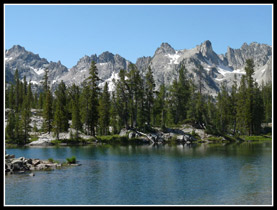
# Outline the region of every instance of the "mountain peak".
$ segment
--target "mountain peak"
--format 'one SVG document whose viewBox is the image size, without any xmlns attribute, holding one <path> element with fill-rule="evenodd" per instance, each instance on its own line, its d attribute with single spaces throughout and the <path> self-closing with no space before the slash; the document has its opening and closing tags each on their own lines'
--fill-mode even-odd
<svg viewBox="0 0 277 210">
<path fill-rule="evenodd" d="M 174 48 L 173 48 L 167 43 L 163 42 L 160 47 L 156 50 L 155 54 L 174 54 L 175 52 Z"/>
<path fill-rule="evenodd" d="M 25 48 L 19 45 L 15 45 L 10 49 L 15 50 L 25 50 Z"/>
<path fill-rule="evenodd" d="M 204 41 L 206 42 L 201 43 L 200 47 L 200 51 L 201 51 L 203 55 L 207 55 L 212 52 L 213 52 L 212 45 L 210 41 L 208 40 Z"/>
<path fill-rule="evenodd" d="M 26 52 L 26 49 L 23 47 L 19 45 L 15 45 L 7 51 L 8 54 L 16 52 L 17 53 Z"/>
<path fill-rule="evenodd" d="M 115 60 L 114 59 L 114 54 L 113 54 L 108 51 L 106 51 L 104 52 L 98 56 L 98 61 L 99 63 L 103 63 L 111 61 Z"/>
</svg>

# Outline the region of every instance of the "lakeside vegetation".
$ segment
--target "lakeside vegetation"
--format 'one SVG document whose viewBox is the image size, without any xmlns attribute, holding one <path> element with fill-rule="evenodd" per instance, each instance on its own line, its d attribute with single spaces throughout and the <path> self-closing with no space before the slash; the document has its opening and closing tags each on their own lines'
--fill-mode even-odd
<svg viewBox="0 0 277 210">
<path fill-rule="evenodd" d="M 46 68 L 43 83 L 43 90 L 39 92 L 32 92 L 32 83 L 27 83 L 26 78 L 20 81 L 18 71 L 15 71 L 14 82 L 6 86 L 5 95 L 5 107 L 10 109 L 5 130 L 5 142 L 11 144 L 24 145 L 39 138 L 35 135 L 30 136 L 30 132 L 54 132 L 56 140 L 51 143 L 58 144 L 62 143 L 73 144 L 84 144 L 96 141 L 107 143 L 113 142 L 124 143 L 134 143 L 140 140 L 118 135 L 123 128 L 149 133 L 154 131 L 155 126 L 165 131 L 169 128 L 177 128 L 187 124 L 197 129 L 203 129 L 206 134 L 212 135 L 205 140 L 210 141 L 219 141 L 226 140 L 230 141 L 243 140 L 247 141 L 262 140 L 269 140 L 271 136 L 271 127 L 262 127 L 262 123 L 272 123 L 272 83 L 259 85 L 253 80 L 254 68 L 253 60 L 247 60 L 245 70 L 246 74 L 241 77 L 240 83 L 234 82 L 231 90 L 227 90 L 227 85 L 223 82 L 216 98 L 203 93 L 203 82 L 207 73 L 200 64 L 195 71 L 199 77 L 198 86 L 193 83 L 191 75 L 187 76 L 186 69 L 183 64 L 178 71 L 178 76 L 169 87 L 161 84 L 157 91 L 152 71 L 149 66 L 144 77 L 134 64 L 130 64 L 128 72 L 122 69 L 119 73 L 119 80 L 114 80 L 115 90 L 111 92 L 108 91 L 108 86 L 106 82 L 102 91 L 99 87 L 100 79 L 98 75 L 98 70 L 93 60 L 89 72 L 89 77 L 85 79 L 80 87 L 74 84 L 67 88 L 62 80 L 53 94 L 50 89 L 48 78 L 48 72 Z M 31 109 L 38 109 L 43 110 L 37 114 L 43 116 L 43 124 L 41 129 L 37 128 L 36 124 L 31 128 Z M 70 134 L 70 139 L 60 139 L 61 132 L 68 132 L 72 129 L 76 131 Z M 81 132 L 92 137 L 90 139 L 84 139 L 80 137 Z M 203 140 L 194 132 L 190 133 L 199 141 Z M 177 140 L 172 138 L 172 142 Z"/>
</svg>

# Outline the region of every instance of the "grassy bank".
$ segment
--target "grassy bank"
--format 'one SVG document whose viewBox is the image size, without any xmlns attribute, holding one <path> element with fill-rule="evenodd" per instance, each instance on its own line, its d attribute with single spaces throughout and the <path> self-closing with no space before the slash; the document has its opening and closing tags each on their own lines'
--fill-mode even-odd
<svg viewBox="0 0 277 210">
<path fill-rule="evenodd" d="M 272 140 L 272 136 L 270 135 L 260 135 L 256 136 L 241 136 L 239 137 L 245 141 L 265 141 Z"/>
</svg>

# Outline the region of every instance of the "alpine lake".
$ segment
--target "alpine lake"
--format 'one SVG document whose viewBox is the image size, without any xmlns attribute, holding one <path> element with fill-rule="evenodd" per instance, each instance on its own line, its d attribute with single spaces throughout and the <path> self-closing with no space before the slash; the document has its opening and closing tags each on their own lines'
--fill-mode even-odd
<svg viewBox="0 0 277 210">
<path fill-rule="evenodd" d="M 62 162 L 69 157 L 75 156 L 80 166 L 57 169 L 49 171 L 35 171 L 35 176 L 30 176 L 26 174 L 13 174 L 5 176 L 4 199 L 5 205 L 141 205 L 272 205 L 272 141 L 258 141 L 256 142 L 204 144 L 150 145 L 117 145 L 101 144 L 82 146 L 21 147 L 6 148 L 7 153 L 20 157 L 46 159 L 51 158 Z"/>
</svg>

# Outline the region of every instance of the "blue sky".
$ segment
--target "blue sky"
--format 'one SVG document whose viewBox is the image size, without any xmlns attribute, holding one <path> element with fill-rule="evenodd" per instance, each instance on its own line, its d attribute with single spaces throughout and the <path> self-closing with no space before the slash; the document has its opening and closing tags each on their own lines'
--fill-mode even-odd
<svg viewBox="0 0 277 210">
<path fill-rule="evenodd" d="M 152 56 L 162 42 L 167 42 L 176 50 L 193 48 L 206 40 L 210 40 L 215 52 L 219 54 L 226 53 L 228 45 L 232 48 L 239 48 L 245 43 L 257 42 L 272 45 L 272 5 L 154 5 L 42 5 L 11 5 L 5 4 L 5 49 L 9 49 L 14 45 L 18 44 L 48 60 L 56 62 L 60 60 L 62 64 L 70 68 L 76 64 L 80 58 L 85 55 L 100 54 L 105 51 L 120 55 L 134 63 L 139 56 Z"/>
</svg>

